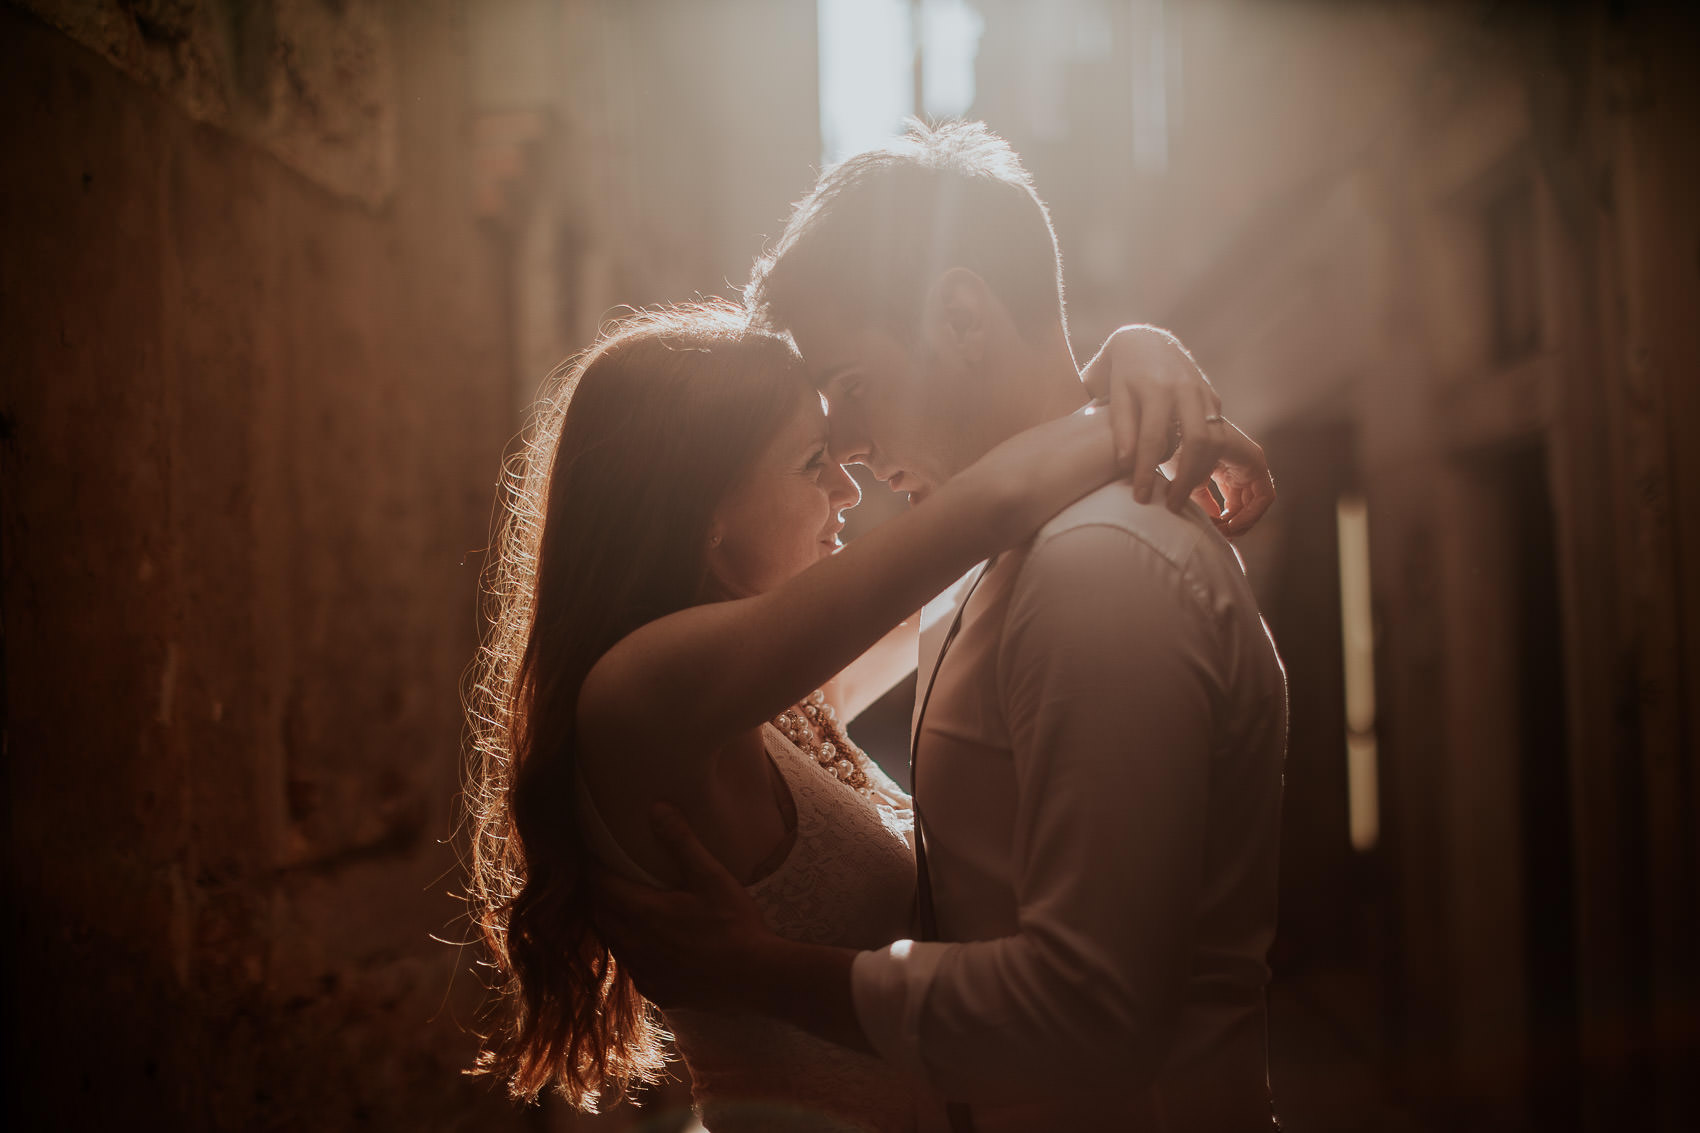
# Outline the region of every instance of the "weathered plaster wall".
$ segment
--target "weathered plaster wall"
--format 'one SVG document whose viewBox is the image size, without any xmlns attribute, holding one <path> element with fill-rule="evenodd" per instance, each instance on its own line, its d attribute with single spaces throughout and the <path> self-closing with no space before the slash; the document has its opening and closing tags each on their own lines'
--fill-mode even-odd
<svg viewBox="0 0 1700 1133">
<path fill-rule="evenodd" d="M 1351 459 L 1324 458 L 1331 472 L 1355 465 L 1368 503 L 1374 596 L 1381 843 L 1333 877 L 1310 859 L 1319 843 L 1346 857 L 1345 825 L 1318 803 L 1341 745 L 1309 750 L 1302 723 L 1328 705 L 1316 661 L 1339 650 L 1337 632 L 1277 586 L 1264 606 L 1291 665 L 1294 726 L 1288 768 L 1283 880 L 1321 888 L 1285 902 L 1275 984 L 1309 976 L 1284 961 L 1323 955 L 1328 969 L 1305 988 L 1413 1108 L 1442 1128 L 1680 1129 L 1692 1123 L 1700 1001 L 1692 961 L 1700 935 L 1696 674 L 1700 669 L 1693 565 L 1700 529 L 1689 498 L 1699 425 L 1693 309 L 1700 273 L 1693 188 L 1700 87 L 1682 54 L 1694 41 L 1692 15 L 1678 4 L 1459 7 L 1367 146 L 1335 165 L 1326 135 L 1314 143 L 1316 180 L 1299 198 L 1275 198 L 1177 306 L 1172 320 L 1236 406 L 1269 413 L 1283 504 L 1243 546 L 1257 574 L 1334 571 L 1332 524 L 1295 536 L 1320 487 L 1308 468 L 1334 425 L 1350 436 Z M 1499 270 L 1525 272 L 1535 335 L 1518 350 L 1500 353 L 1497 318 L 1512 309 Z M 1526 242 L 1506 251 L 1498 209 L 1517 201 Z M 1364 941 L 1340 910 L 1356 907 L 1379 927 Z M 1363 945 L 1355 958 L 1295 945 Z M 1336 914 L 1328 932 L 1309 929 L 1318 906 Z M 1277 1006 L 1271 1042 L 1286 1042 Z"/>
<path fill-rule="evenodd" d="M 398 113 L 393 11 L 407 11 L 384 0 L 12 0 L 96 52 L 122 72 L 163 93 L 189 117 L 221 127 L 266 150 L 311 179 L 342 194 L 374 204 L 385 202 L 396 187 L 396 136 Z"/>
<path fill-rule="evenodd" d="M 502 1129 L 527 1119 L 456 1073 L 471 1058 L 469 958 L 428 938 L 460 934 L 451 834 L 460 730 L 457 680 L 473 649 L 475 549 L 483 545 L 499 451 L 511 428 L 498 257 L 476 226 L 465 147 L 464 39 L 458 4 L 411 3 L 373 10 L 392 55 L 396 185 L 381 207 L 286 164 L 266 146 L 206 123 L 169 84 L 144 85 L 33 15 L 0 5 L 0 153 L 0 384 L 9 886 L 11 1128 Z M 288 45 L 301 54 L 327 47 L 311 38 Z"/>
</svg>

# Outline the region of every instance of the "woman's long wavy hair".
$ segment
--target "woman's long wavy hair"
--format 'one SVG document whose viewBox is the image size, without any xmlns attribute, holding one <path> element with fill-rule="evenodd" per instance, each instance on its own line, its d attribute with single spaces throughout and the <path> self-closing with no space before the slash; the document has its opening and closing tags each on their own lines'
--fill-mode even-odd
<svg viewBox="0 0 1700 1133">
<path fill-rule="evenodd" d="M 643 999 L 594 931 L 584 878 L 587 853 L 574 808 L 575 723 L 580 686 L 594 663 L 619 640 L 650 621 L 705 600 L 707 539 L 713 511 L 797 409 L 807 384 L 788 340 L 750 328 L 742 308 L 713 303 L 660 308 L 623 319 L 554 376 L 519 453 L 505 467 L 495 556 L 485 573 L 485 632 L 469 685 L 470 762 L 465 798 L 471 834 L 469 908 L 495 975 L 496 994 L 478 1070 L 504 1079 L 513 1097 L 529 1100 L 554 1085 L 580 1110 L 611 1104 L 661 1076 L 666 1036 L 653 1006 Z"/>
</svg>

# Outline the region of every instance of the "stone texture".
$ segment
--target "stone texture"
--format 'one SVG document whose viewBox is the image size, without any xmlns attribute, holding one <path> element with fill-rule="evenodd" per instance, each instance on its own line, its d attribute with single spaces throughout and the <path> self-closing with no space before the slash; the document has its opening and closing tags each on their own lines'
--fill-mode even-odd
<svg viewBox="0 0 1700 1133">
<path fill-rule="evenodd" d="M 453 834 L 460 726 L 458 680 L 473 648 L 475 579 L 501 447 L 511 430 L 498 253 L 477 227 L 462 139 L 464 42 L 454 4 L 279 6 L 275 7 L 279 30 L 312 7 L 323 20 L 361 23 L 402 62 L 374 130 L 393 133 L 400 177 L 392 194 L 379 166 L 318 167 L 274 132 L 261 137 L 221 112 L 193 75 L 161 78 L 103 40 L 87 50 L 28 14 L 0 7 L 7 172 L 0 196 L 0 296 L 9 923 L 15 1041 L 8 1103 L 11 1128 L 510 1128 L 533 1119 L 458 1073 L 475 1051 L 466 1031 L 479 1002 L 469 956 L 432 938 L 461 938 Z M 147 51 L 190 52 L 206 7 L 160 4 L 88 8 L 73 32 L 87 42 L 127 13 L 156 21 Z M 328 113 L 367 115 L 360 93 L 320 89 Z M 306 39 L 296 61 L 314 74 L 340 73 L 339 57 L 314 57 Z M 331 153 L 339 129 L 328 117 L 317 126 Z M 77 6 L 35 5 L 64 24 Z"/>
<path fill-rule="evenodd" d="M 194 119 L 220 126 L 267 150 L 299 172 L 338 193 L 375 205 L 387 200 L 396 187 L 397 79 L 393 54 L 393 15 L 409 9 L 375 0 L 15 0 L 145 85 L 163 92 Z"/>
</svg>

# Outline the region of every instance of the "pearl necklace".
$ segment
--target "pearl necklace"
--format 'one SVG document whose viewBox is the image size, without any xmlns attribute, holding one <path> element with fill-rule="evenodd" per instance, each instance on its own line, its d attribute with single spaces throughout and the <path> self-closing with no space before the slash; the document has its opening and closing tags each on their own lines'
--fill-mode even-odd
<svg viewBox="0 0 1700 1133">
<path fill-rule="evenodd" d="M 846 785 L 864 794 L 872 794 L 873 786 L 866 772 L 866 756 L 848 737 L 838 723 L 835 710 L 826 700 L 823 691 L 817 689 L 801 702 L 773 719 L 772 724 L 794 745 L 815 759 L 817 763 Z"/>
</svg>

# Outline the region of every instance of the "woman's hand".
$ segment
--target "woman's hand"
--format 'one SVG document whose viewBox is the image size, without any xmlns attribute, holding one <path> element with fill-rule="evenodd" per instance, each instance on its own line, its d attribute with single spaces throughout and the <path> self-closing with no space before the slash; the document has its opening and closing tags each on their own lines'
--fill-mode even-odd
<svg viewBox="0 0 1700 1133">
<path fill-rule="evenodd" d="M 1172 333 L 1154 326 L 1138 325 L 1117 329 L 1082 373 L 1083 380 L 1093 397 L 1108 400 L 1118 456 L 1124 470 L 1132 470 L 1136 499 L 1149 501 L 1160 465 L 1174 459 L 1173 484 L 1167 503 L 1176 511 L 1190 498 L 1201 505 L 1226 535 L 1238 535 L 1252 528 L 1275 500 L 1274 486 L 1262 448 L 1221 416 L 1221 399 L 1187 350 Z M 1206 485 L 1212 480 L 1224 503 L 1219 508 Z"/>
<path fill-rule="evenodd" d="M 1225 536 L 1237 536 L 1251 529 L 1274 502 L 1276 493 L 1271 473 L 1262 447 L 1237 427 L 1223 419 L 1217 439 L 1220 444 L 1211 478 L 1222 499 L 1220 510 L 1206 487 L 1201 484 L 1194 491 L 1194 496 Z"/>
</svg>

